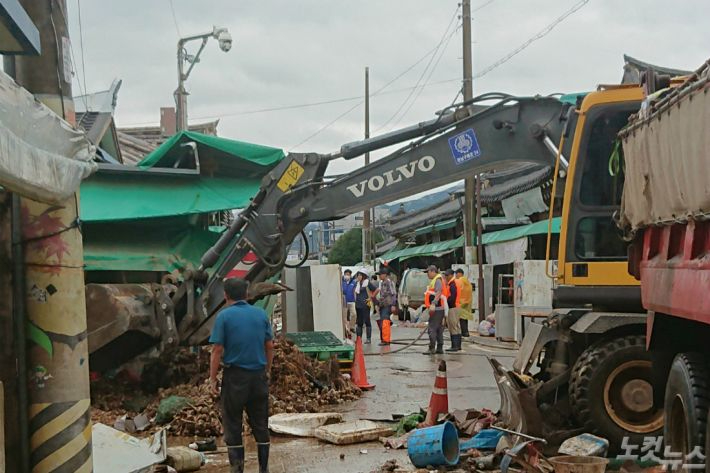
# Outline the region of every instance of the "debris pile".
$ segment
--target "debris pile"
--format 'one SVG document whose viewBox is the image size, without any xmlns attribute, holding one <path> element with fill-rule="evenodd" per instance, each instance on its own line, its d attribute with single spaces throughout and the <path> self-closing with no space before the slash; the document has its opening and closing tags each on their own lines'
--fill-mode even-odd
<svg viewBox="0 0 710 473">
<path fill-rule="evenodd" d="M 323 362 L 315 360 L 306 356 L 298 349 L 294 343 L 281 337 L 275 345 L 274 361 L 271 375 L 270 396 L 271 394 L 270 410 L 271 414 L 318 412 L 321 406 L 340 403 L 356 399 L 360 396 L 361 391 L 340 373 L 338 362 L 334 360 Z"/>
<path fill-rule="evenodd" d="M 159 413 L 162 404 L 173 397 L 184 398 L 188 401 L 170 417 L 168 430 L 171 435 L 180 436 L 214 437 L 223 435 L 221 417 L 221 410 L 219 404 L 219 400 L 212 397 L 207 383 L 203 381 L 196 385 L 184 384 L 158 391 L 159 395 L 148 408 L 150 412 Z"/>
<path fill-rule="evenodd" d="M 207 437 L 222 435 L 221 412 L 218 399 L 212 397 L 207 381 L 209 369 L 209 349 L 203 348 L 195 352 L 185 348 L 172 355 L 170 361 L 162 360 L 145 370 L 139 391 L 134 380 L 119 375 L 112 379 L 104 378 L 92 383 L 92 421 L 115 426 L 115 421 L 126 414 L 130 417 L 142 413 L 154 420 L 162 402 L 172 396 L 189 399 L 187 403 L 171 416 L 168 430 L 171 435 Z M 270 414 L 319 412 L 323 406 L 340 403 L 356 399 L 360 396 L 360 390 L 341 374 L 336 360 L 324 362 L 308 358 L 290 341 L 280 338 L 275 341 L 274 357 L 270 385 Z M 154 426 L 148 432 L 153 432 L 158 427 Z"/>
</svg>

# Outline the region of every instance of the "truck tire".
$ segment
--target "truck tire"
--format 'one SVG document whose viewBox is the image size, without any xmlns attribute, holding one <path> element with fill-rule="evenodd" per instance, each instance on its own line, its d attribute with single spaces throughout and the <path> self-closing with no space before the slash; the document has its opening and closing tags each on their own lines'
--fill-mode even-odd
<svg viewBox="0 0 710 473">
<path fill-rule="evenodd" d="M 650 357 L 645 347 L 645 338 L 639 334 L 604 340 L 586 349 L 575 363 L 570 376 L 569 389 L 569 398 L 572 411 L 578 423 L 585 431 L 599 435 L 609 440 L 611 453 L 618 451 L 624 437 L 628 436 L 631 444 L 643 444 L 643 437 L 661 435 L 663 424 L 663 410 L 653 407 L 653 394 L 651 381 L 652 369 Z"/>
<path fill-rule="evenodd" d="M 671 366 L 666 385 L 665 396 L 665 415 L 664 438 L 666 446 L 670 448 L 671 452 L 681 452 L 684 459 L 696 446 L 704 450 L 706 443 L 706 435 L 708 412 L 710 405 L 710 379 L 708 379 L 708 366 L 705 360 L 701 355 L 693 353 L 681 353 L 676 356 Z M 693 463 L 704 463 L 696 458 Z"/>
</svg>

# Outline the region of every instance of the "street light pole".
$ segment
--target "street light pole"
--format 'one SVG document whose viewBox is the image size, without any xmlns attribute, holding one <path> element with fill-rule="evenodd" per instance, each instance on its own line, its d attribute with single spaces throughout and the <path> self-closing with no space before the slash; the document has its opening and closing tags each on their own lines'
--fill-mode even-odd
<svg viewBox="0 0 710 473">
<path fill-rule="evenodd" d="M 212 31 L 206 33 L 180 38 L 177 44 L 178 80 L 178 86 L 174 93 L 176 108 L 176 128 L 178 132 L 188 129 L 187 97 L 188 93 L 184 85 L 196 63 L 199 62 L 199 58 L 207 43 L 210 37 L 217 39 L 221 50 L 227 52 L 231 49 L 232 43 L 232 37 L 226 28 L 219 28 L 215 26 Z M 195 40 L 201 40 L 201 44 L 196 54 L 192 55 L 188 54 L 185 48 L 186 43 Z M 186 72 L 184 69 L 186 63 L 190 64 Z"/>
</svg>

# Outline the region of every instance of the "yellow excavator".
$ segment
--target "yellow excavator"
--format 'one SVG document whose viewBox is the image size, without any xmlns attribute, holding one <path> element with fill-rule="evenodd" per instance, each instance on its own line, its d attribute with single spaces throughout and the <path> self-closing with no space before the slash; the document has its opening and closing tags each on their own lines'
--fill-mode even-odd
<svg viewBox="0 0 710 473">
<path fill-rule="evenodd" d="M 246 277 L 254 284 L 276 275 L 286 264 L 287 248 L 309 222 L 332 220 L 479 173 L 525 162 L 554 167 L 554 190 L 550 214 L 563 216 L 553 294 L 553 311 L 543 324 L 531 324 L 512 369 L 491 360 L 502 395 L 502 418 L 511 429 L 554 438 L 554 432 L 596 432 L 617 447 L 624 436 L 639 437 L 660 433 L 664 417 L 653 396 L 651 362 L 644 346 L 645 313 L 641 309 L 639 283 L 627 273 L 626 245 L 612 219 L 619 206 L 624 177 L 615 138 L 644 97 L 639 84 L 600 87 L 571 101 L 554 96 L 516 97 L 504 94 L 486 94 L 440 111 L 435 118 L 394 132 L 345 145 L 331 155 L 290 153 L 264 179 L 259 192 L 203 258 L 199 267 L 186 270 L 177 284 L 149 285 L 102 284 L 102 307 L 87 304 L 92 365 L 123 362 L 154 345 L 164 352 L 178 345 L 194 345 L 206 342 L 215 315 L 223 305 L 222 279 L 251 252 L 257 256 Z M 326 170 L 334 159 L 350 159 L 399 143 L 407 143 L 384 158 L 345 175 L 329 176 Z M 146 301 L 137 310 L 135 300 Z"/>
</svg>

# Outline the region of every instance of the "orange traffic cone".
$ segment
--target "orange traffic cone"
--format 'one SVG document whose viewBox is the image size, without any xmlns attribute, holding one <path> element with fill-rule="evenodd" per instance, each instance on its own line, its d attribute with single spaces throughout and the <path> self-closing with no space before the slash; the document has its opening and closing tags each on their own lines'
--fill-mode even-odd
<svg viewBox="0 0 710 473">
<path fill-rule="evenodd" d="M 423 425 L 428 426 L 432 426 L 436 424 L 440 413 L 448 413 L 448 397 L 447 386 L 446 363 L 443 359 L 439 365 L 435 380 L 435 382 L 428 409 L 427 410 L 427 415 Z"/>
<path fill-rule="evenodd" d="M 370 390 L 375 388 L 375 386 L 368 383 L 361 338 L 359 335 L 356 340 L 354 358 L 351 374 L 352 381 L 361 389 L 366 390 Z"/>
</svg>

